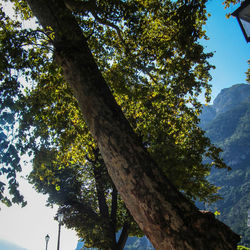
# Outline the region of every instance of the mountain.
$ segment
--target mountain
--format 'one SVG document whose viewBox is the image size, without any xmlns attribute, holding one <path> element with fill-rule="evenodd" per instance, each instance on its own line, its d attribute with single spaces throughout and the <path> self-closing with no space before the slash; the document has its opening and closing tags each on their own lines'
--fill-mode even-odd
<svg viewBox="0 0 250 250">
<path fill-rule="evenodd" d="M 154 250 L 154 248 L 148 239 L 145 236 L 140 238 L 136 237 L 128 237 L 128 239 L 125 246 L 124 250 Z"/>
<path fill-rule="evenodd" d="M 27 250 L 27 249 L 20 247 L 10 242 L 0 239 L 0 249 L 3 250 Z"/>
<path fill-rule="evenodd" d="M 204 105 L 203 111 L 200 117 L 202 126 L 204 125 L 208 125 L 215 117 L 221 114 L 226 112 L 226 111 L 234 109 L 236 106 L 242 103 L 249 102 L 250 94 L 250 85 L 248 84 L 236 84 L 229 88 L 222 89 L 221 91 L 215 99 L 213 103 L 213 105 L 206 106 Z"/>
<path fill-rule="evenodd" d="M 211 106 L 203 106 L 203 111 L 200 117 L 201 121 L 200 126 L 205 130 L 207 135 L 215 145 L 223 149 L 223 151 L 221 155 L 227 165 L 231 167 L 232 171 L 213 170 L 209 178 L 211 182 L 221 187 L 219 193 L 224 198 L 206 209 L 215 210 L 220 212 L 218 218 L 231 227 L 234 231 L 242 236 L 241 244 L 250 247 L 250 227 L 247 227 L 247 211 L 250 210 L 250 85 L 246 84 L 238 84 L 229 88 L 223 89 L 216 98 Z"/>
<path fill-rule="evenodd" d="M 222 113 L 228 110 L 233 109 L 234 109 L 235 106 L 248 100 L 250 96 L 250 85 L 248 84 L 236 84 L 229 88 L 222 89 L 221 91 L 214 101 L 213 105 L 216 111 L 217 114 Z"/>
<path fill-rule="evenodd" d="M 150 242 L 147 238 L 147 237 L 144 236 L 139 238 L 137 237 L 128 237 L 126 244 L 124 248 L 124 250 L 154 250 L 154 248 Z M 79 250 L 84 249 L 84 242 L 80 241 L 79 241 L 75 250 Z M 87 248 L 85 249 L 92 250 L 97 250 L 97 248 Z M 118 235 L 120 233 L 119 231 Z"/>
</svg>

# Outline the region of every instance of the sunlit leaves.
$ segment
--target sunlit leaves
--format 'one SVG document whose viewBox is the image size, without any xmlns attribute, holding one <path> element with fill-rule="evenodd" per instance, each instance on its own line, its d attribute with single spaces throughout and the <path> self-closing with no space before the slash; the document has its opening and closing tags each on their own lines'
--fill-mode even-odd
<svg viewBox="0 0 250 250">
<path fill-rule="evenodd" d="M 234 4 L 232 5 L 242 2 L 241 0 L 226 0 L 222 3 L 226 6 L 224 7 L 227 8 L 231 5 Z"/>
<path fill-rule="evenodd" d="M 178 188 L 185 191 L 189 197 L 205 200 L 210 190 L 211 194 L 217 190 L 209 185 L 205 179 L 209 172 L 210 166 L 202 165 L 202 157 L 205 153 L 207 157 L 215 158 L 216 166 L 222 165 L 215 148 L 210 147 L 210 143 L 198 126 L 198 116 L 201 106 L 196 98 L 205 87 L 207 100 L 211 91 L 209 70 L 213 67 L 206 60 L 213 55 L 204 53 L 203 48 L 197 41 L 205 35 L 202 26 L 206 21 L 207 15 L 205 8 L 205 1 L 191 2 L 185 5 L 182 1 L 173 2 L 157 1 L 138 1 L 127 3 L 118 3 L 115 9 L 112 0 L 104 3 L 98 3 L 95 19 L 84 12 L 85 16 L 77 15 L 79 23 L 88 38 L 88 43 L 107 82 L 110 86 L 118 102 L 135 131 L 140 135 L 146 147 L 167 175 L 171 178 Z M 66 166 L 74 164 L 85 164 L 87 159 L 93 159 L 93 151 L 96 147 L 69 88 L 63 79 L 61 70 L 56 68 L 52 58 L 49 42 L 53 37 L 43 36 L 39 35 L 32 36 L 34 40 L 27 41 L 31 46 L 27 48 L 27 56 L 31 70 L 26 70 L 26 78 L 35 82 L 34 88 L 28 91 L 22 101 L 28 108 L 22 114 L 23 118 L 20 124 L 20 137 L 22 141 L 22 151 L 39 149 L 41 144 L 47 147 L 58 148 L 57 161 Z M 32 133 L 29 132 L 32 127 Z M 119 27 L 118 31 L 115 26 Z"/>
<path fill-rule="evenodd" d="M 247 82 L 250 83 L 250 60 L 247 62 L 249 63 L 249 67 L 247 72 L 246 73 L 247 78 L 246 79 Z"/>
<path fill-rule="evenodd" d="M 215 216 L 217 216 L 221 214 L 220 212 L 216 210 L 214 213 Z"/>
<path fill-rule="evenodd" d="M 108 85 L 131 125 L 166 176 L 191 199 L 199 199 L 203 201 L 213 201 L 217 198 L 216 193 L 217 189 L 206 180 L 212 166 L 225 167 L 220 159 L 218 149 L 212 146 L 198 125 L 201 106 L 197 98 L 204 88 L 207 101 L 211 91 L 209 70 L 214 67 L 207 60 L 213 55 L 205 52 L 198 40 L 206 37 L 203 27 L 207 19 L 205 0 L 195 1 L 158 1 L 154 0 L 132 1 L 110 1 L 96 1 L 94 8 L 83 8 L 71 10 L 88 41 L 88 45 Z M 69 226 L 75 227 L 90 243 L 102 238 L 103 217 L 95 215 L 102 211 L 98 203 L 98 188 L 100 188 L 110 209 L 114 187 L 108 175 L 95 142 L 89 132 L 76 101 L 68 85 L 63 78 L 62 70 L 57 66 L 52 44 L 55 37 L 52 29 L 45 33 L 41 28 L 23 29 L 21 23 L 12 21 L 1 11 L 2 19 L 0 57 L 1 55 L 1 76 L 3 91 L 10 89 L 17 99 L 5 98 L 7 111 L 3 115 L 2 126 L 11 123 L 16 116 L 18 120 L 19 140 L 14 149 L 3 136 L 6 146 L 4 153 L 8 152 L 5 161 L 11 160 L 19 172 L 18 158 L 15 149 L 22 153 L 28 152 L 34 156 L 34 164 L 30 179 L 38 191 L 50 194 L 49 203 L 63 205 Z M 119 199 L 117 214 L 117 229 L 121 227 L 124 221 L 129 218 L 123 202 Z M 29 19 L 31 15 L 25 1 L 12 1 L 20 13 L 22 19 Z M 25 86 L 16 85 L 19 79 L 28 81 L 29 85 Z M 203 164 L 203 156 L 211 159 L 214 163 Z M 83 226 L 76 220 L 83 217 L 88 227 Z M 97 171 L 101 172 L 100 183 L 96 177 Z M 79 213 L 79 205 L 81 209 L 88 208 L 87 212 Z M 11 169 L 5 170 L 14 177 L 15 173 Z M 14 181 L 10 187 L 18 187 Z"/>
</svg>

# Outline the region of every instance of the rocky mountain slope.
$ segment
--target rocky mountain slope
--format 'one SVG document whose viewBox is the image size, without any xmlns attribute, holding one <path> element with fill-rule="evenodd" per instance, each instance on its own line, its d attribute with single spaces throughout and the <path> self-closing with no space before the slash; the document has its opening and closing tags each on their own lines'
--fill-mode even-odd
<svg viewBox="0 0 250 250">
<path fill-rule="evenodd" d="M 210 181 L 221 187 L 220 192 L 221 196 L 225 199 L 219 201 L 207 209 L 220 211 L 218 218 L 227 224 L 236 232 L 242 236 L 242 243 L 246 246 L 250 247 L 250 227 L 247 226 L 247 211 L 250 210 L 250 85 L 246 84 L 238 84 L 231 87 L 232 88 L 223 89 L 216 98 L 211 106 L 204 106 L 202 115 L 200 116 L 201 120 L 201 127 L 205 130 L 207 135 L 213 143 L 223 149 L 222 156 L 225 162 L 233 169 L 229 172 L 213 171 L 209 177 Z"/>
</svg>

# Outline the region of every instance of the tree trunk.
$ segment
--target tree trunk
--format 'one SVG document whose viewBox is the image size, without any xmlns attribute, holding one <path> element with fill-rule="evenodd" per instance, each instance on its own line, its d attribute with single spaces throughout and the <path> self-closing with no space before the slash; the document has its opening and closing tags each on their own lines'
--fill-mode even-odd
<svg viewBox="0 0 250 250">
<path fill-rule="evenodd" d="M 162 250 L 167 249 L 210 249 L 235 249 L 239 238 L 227 226 L 215 219 L 211 213 L 202 213 L 190 202 L 163 176 L 155 163 L 144 148 L 116 103 L 95 62 L 80 28 L 73 15 L 65 6 L 63 0 L 27 0 L 34 14 L 44 28 L 51 27 L 55 33 L 54 46 L 58 64 L 63 68 L 65 78 L 71 86 L 90 130 L 97 143 L 110 175 L 128 209 L 140 227 L 150 240 L 156 249 Z"/>
</svg>

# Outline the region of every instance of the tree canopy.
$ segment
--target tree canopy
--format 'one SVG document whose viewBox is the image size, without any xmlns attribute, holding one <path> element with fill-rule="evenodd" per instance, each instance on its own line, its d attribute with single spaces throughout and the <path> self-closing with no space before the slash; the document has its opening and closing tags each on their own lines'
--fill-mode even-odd
<svg viewBox="0 0 250 250">
<path fill-rule="evenodd" d="M 180 189 L 185 191 L 192 198 L 199 198 L 206 201 L 216 191 L 206 181 L 204 177 L 208 174 L 210 167 L 202 163 L 202 157 L 205 153 L 212 158 L 218 158 L 212 163 L 217 166 L 223 166 L 215 149 L 197 126 L 200 107 L 197 97 L 201 91 L 202 85 L 207 91 L 207 99 L 210 91 L 210 87 L 207 82 L 210 78 L 208 70 L 213 67 L 206 61 L 212 54 L 204 54 L 202 46 L 195 41 L 204 34 L 201 24 L 197 28 L 197 36 L 189 36 L 185 39 L 193 39 L 194 47 L 189 48 L 186 43 L 184 48 L 178 48 L 181 44 L 174 34 L 171 35 L 178 41 L 171 41 L 170 32 L 164 32 L 159 29 L 166 27 L 163 13 L 168 13 L 171 6 L 161 6 L 150 4 L 148 7 L 152 13 L 162 10 L 162 12 L 150 20 L 147 13 L 141 14 L 139 11 L 146 3 L 137 6 L 128 6 L 123 11 L 130 12 L 136 7 L 142 16 L 140 20 L 143 24 L 136 23 L 138 34 L 143 31 L 144 37 L 140 37 L 135 34 L 130 34 L 131 17 L 126 21 L 128 26 L 123 28 L 124 32 L 119 26 L 115 28 L 98 20 L 86 19 L 81 20 L 85 32 L 90 34 L 88 42 L 102 70 L 106 80 L 110 85 L 118 103 L 122 108 L 131 124 L 151 153 L 174 183 Z M 19 137 L 26 146 L 23 152 L 28 152 L 27 144 L 32 150 L 42 144 L 66 147 L 70 147 L 73 140 L 77 156 L 82 158 L 81 162 L 84 162 L 84 156 L 94 143 L 82 118 L 76 102 L 73 97 L 59 70 L 55 67 L 49 44 L 50 37 L 46 36 L 38 29 L 34 32 L 28 29 L 2 31 L 10 35 L 1 41 L 3 53 L 10 53 L 9 59 L 13 65 L 2 65 L 8 70 L 3 77 L 3 83 L 12 76 L 17 93 L 11 93 L 12 98 L 19 93 L 17 72 L 11 72 L 11 69 L 20 70 L 27 80 L 32 80 L 33 84 L 32 90 L 27 88 L 23 96 L 22 103 L 19 107 L 20 116 Z M 173 3 L 172 9 L 176 11 L 169 18 L 169 29 L 175 29 L 175 33 L 182 33 L 182 26 L 177 30 L 175 26 L 180 17 L 174 17 L 181 14 L 177 4 Z M 197 11 L 197 15 L 202 15 L 199 20 L 192 20 L 193 23 L 207 20 L 203 4 Z M 6 16 L 5 27 L 15 27 Z M 23 17 L 29 17 L 27 10 L 23 7 Z M 84 153 L 77 151 L 84 142 Z M 122 43 L 121 33 L 126 39 L 126 45 Z M 174 169 L 168 169 L 171 165 L 179 166 Z M 126 15 L 120 13 L 121 18 L 125 19 Z M 3 84 L 3 99 L 6 92 Z M 144 43 L 139 49 L 136 44 Z M 167 51 L 170 51 L 168 55 L 161 55 Z M 20 28 L 20 23 L 16 22 L 16 26 Z M 14 37 L 17 44 L 12 44 Z M 20 9 L 20 0 L 17 5 Z M 119 8 L 125 8 L 122 4 Z M 198 173 L 200 169 L 204 173 Z M 28 48 L 28 44 L 33 46 Z M 33 129 L 32 134 L 29 129 Z M 182 20 L 187 22 L 191 20 Z M 36 141 L 39 136 L 40 140 Z"/>
<path fill-rule="evenodd" d="M 207 63 L 212 54 L 204 52 L 203 47 L 198 43 L 199 39 L 206 36 L 202 27 L 207 18 L 204 1 L 71 1 L 56 2 L 68 22 L 64 22 L 64 29 L 55 20 L 49 25 L 45 24 L 53 15 L 41 21 L 43 28 L 36 24 L 27 29 L 20 21 L 12 20 L 1 8 L 1 96 L 2 100 L 1 115 L 3 117 L 1 139 L 5 146 L 1 148 L 3 163 L 7 165 L 1 171 L 8 174 L 10 194 L 14 195 L 11 202 L 23 202 L 23 198 L 18 192 L 15 177 L 17 171 L 21 171 L 18 152 L 34 154 L 34 169 L 30 177 L 39 191 L 50 193 L 53 200 L 57 200 L 63 192 L 78 194 L 77 200 L 84 203 L 81 197 L 87 189 L 89 195 L 93 187 L 93 166 L 89 167 L 96 158 L 95 152 L 100 150 L 106 164 L 109 156 L 101 146 L 100 125 L 105 119 L 112 123 L 109 112 L 104 109 L 98 123 L 92 119 L 98 113 L 87 103 L 80 111 L 76 99 L 82 98 L 79 89 L 74 89 L 74 96 L 68 84 L 73 78 L 64 74 L 67 71 L 63 57 L 67 54 L 86 47 L 78 34 L 82 33 L 104 79 L 133 130 L 137 135 L 137 139 L 148 151 L 161 170 L 161 179 L 171 180 L 173 184 L 189 198 L 209 202 L 217 199 L 216 188 L 207 181 L 206 177 L 213 166 L 220 168 L 226 167 L 219 156 L 219 149 L 213 146 L 198 126 L 198 118 L 201 108 L 198 97 L 204 87 L 207 100 L 211 91 L 209 70 L 214 67 Z M 22 20 L 33 20 L 33 15 L 27 4 L 34 5 L 33 1 L 10 1 L 15 5 L 16 11 Z M 116 110 L 108 89 L 102 87 L 90 85 L 88 89 L 90 94 L 96 90 L 99 96 L 104 96 L 105 102 Z M 18 137 L 6 137 L 9 126 L 13 130 L 18 130 Z M 109 180 L 109 185 L 105 192 L 107 201 L 114 184 Z M 83 65 L 94 65 L 88 54 Z M 120 150 L 124 152 L 132 150 L 127 142 Z M 1 201 L 10 204 L 11 200 L 2 193 Z M 93 74 L 85 74 L 85 81 L 92 81 Z M 212 159 L 208 164 L 202 163 L 203 157 Z M 96 196 L 85 196 L 94 198 L 93 203 L 97 200 L 98 190 L 94 189 Z M 77 76 L 77 70 L 70 69 L 71 74 Z M 115 142 L 109 139 L 108 148 Z M 29 83 L 28 87 L 23 83 L 24 79 Z M 19 129 L 13 125 L 17 120 Z M 1 192 L 5 188 L 1 181 Z M 148 169 L 145 164 L 145 171 L 156 171 Z M 112 172 L 107 165 L 113 181 Z M 125 128 L 123 133 L 130 133 Z M 49 161 L 52 152 L 54 157 Z M 65 32 L 73 29 L 75 32 Z M 58 203 L 64 203 L 62 198 Z M 72 185 L 66 186 L 69 181 Z"/>
</svg>

